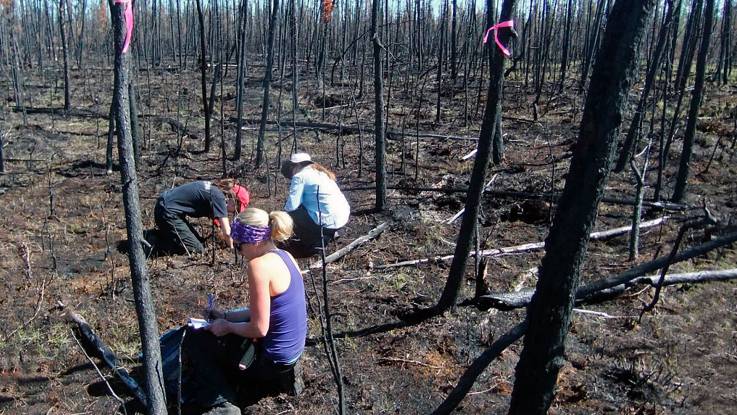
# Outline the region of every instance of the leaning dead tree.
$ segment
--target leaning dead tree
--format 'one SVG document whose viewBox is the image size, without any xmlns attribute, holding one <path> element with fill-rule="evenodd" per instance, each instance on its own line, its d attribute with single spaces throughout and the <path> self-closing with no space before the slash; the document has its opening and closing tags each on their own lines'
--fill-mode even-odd
<svg viewBox="0 0 737 415">
<path fill-rule="evenodd" d="M 515 381 L 509 414 L 546 414 L 553 398 L 558 372 L 564 361 L 565 340 L 568 332 L 576 290 L 579 284 L 581 266 L 585 258 L 590 231 L 596 219 L 598 206 L 612 166 L 616 140 L 635 62 L 638 56 L 639 46 L 654 0 L 618 0 L 613 6 L 591 78 L 579 134 L 563 194 L 558 203 L 554 220 L 545 245 L 545 255 L 542 260 L 536 290 L 527 312 L 528 329 L 524 339 L 524 346 L 515 373 Z"/>
<path fill-rule="evenodd" d="M 689 108 L 688 118 L 677 176 L 673 194 L 671 201 L 678 203 L 682 201 L 685 196 L 687 182 L 689 175 L 692 152 L 695 139 L 696 127 L 696 123 L 702 98 L 705 78 L 706 74 L 706 67 L 708 51 L 711 36 L 714 11 L 714 0 L 706 0 L 702 39 L 697 62 L 695 84 L 693 90 Z"/>
<path fill-rule="evenodd" d="M 666 3 L 667 10 L 658 35 L 657 45 L 650 61 L 645 82 L 642 93 L 625 138 L 622 149 L 614 170 L 617 172 L 621 172 L 630 160 L 636 144 L 636 137 L 639 133 L 640 129 L 640 124 L 645 117 L 646 105 L 649 94 L 655 82 L 657 74 L 660 68 L 660 63 L 665 50 L 669 30 L 673 15 L 673 10 L 674 6 L 672 0 L 668 0 Z"/>
<path fill-rule="evenodd" d="M 138 180 L 135 165 L 131 131 L 129 95 L 128 52 L 133 26 L 133 5 L 131 0 L 109 0 L 109 4 L 113 26 L 113 45 L 115 53 L 113 101 L 118 139 L 118 147 L 124 207 L 128 241 L 128 252 L 134 298 L 141 340 L 145 373 L 145 386 L 147 398 L 147 413 L 152 414 L 167 414 L 159 340 L 159 332 L 149 284 L 148 276 L 142 244 L 144 240 L 138 191 Z"/>
<path fill-rule="evenodd" d="M 504 77 L 505 55 L 501 45 L 508 45 L 512 30 L 504 27 L 486 35 L 498 37 L 500 46 L 491 41 L 487 42 L 490 80 L 487 92 L 486 106 L 469 186 L 461 225 L 452 262 L 447 281 L 441 296 L 436 306 L 429 310 L 431 315 L 440 313 L 454 306 L 459 293 L 475 228 L 477 224 L 479 208 L 485 182 L 487 167 L 491 158 L 492 142 L 497 126 L 497 121 L 501 112 Z M 516 0 L 505 0 L 502 4 L 499 21 L 506 22 L 510 20 L 514 6 Z M 487 20 L 490 27 L 494 21 L 494 8 L 491 1 L 487 0 Z"/>
</svg>

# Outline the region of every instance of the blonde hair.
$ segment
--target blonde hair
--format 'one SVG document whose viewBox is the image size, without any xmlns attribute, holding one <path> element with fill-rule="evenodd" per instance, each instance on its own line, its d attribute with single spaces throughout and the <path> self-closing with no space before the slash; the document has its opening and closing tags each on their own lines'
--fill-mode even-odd
<svg viewBox="0 0 737 415">
<path fill-rule="evenodd" d="M 237 216 L 237 220 L 242 223 L 252 226 L 263 227 L 271 227 L 271 239 L 275 241 L 284 241 L 290 238 L 293 233 L 293 220 L 286 212 L 280 211 L 273 211 L 269 213 L 261 209 L 251 207 L 246 209 Z"/>
</svg>

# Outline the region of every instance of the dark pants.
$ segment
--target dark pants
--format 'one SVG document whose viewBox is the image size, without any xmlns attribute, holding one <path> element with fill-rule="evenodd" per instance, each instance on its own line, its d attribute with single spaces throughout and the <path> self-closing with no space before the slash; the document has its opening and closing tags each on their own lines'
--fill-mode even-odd
<svg viewBox="0 0 737 415">
<path fill-rule="evenodd" d="M 152 244 L 155 251 L 166 253 L 180 254 L 187 253 L 191 254 L 204 252 L 204 246 L 201 241 L 202 239 L 191 224 L 187 221 L 185 217 L 169 211 L 166 207 L 163 199 L 159 198 L 155 206 L 154 215 L 156 225 L 158 229 L 155 240 Z"/>
<path fill-rule="evenodd" d="M 298 258 L 302 258 L 312 256 L 320 252 L 323 245 L 327 245 L 334 237 L 337 229 L 322 228 L 322 243 L 321 240 L 321 231 L 320 226 L 313 221 L 304 207 L 301 206 L 295 210 L 288 213 L 291 217 L 294 223 L 294 236 L 285 243 L 283 248 Z"/>
<path fill-rule="evenodd" d="M 294 364 L 288 365 L 274 363 L 264 356 L 257 347 L 256 358 L 246 370 L 239 370 L 238 364 L 243 354 L 242 345 L 245 339 L 236 335 L 227 335 L 219 338 L 206 331 L 189 329 L 183 348 L 184 357 L 189 368 L 189 378 L 193 380 L 188 387 L 192 388 L 191 393 L 195 404 L 202 408 L 208 408 L 228 402 L 241 407 L 253 404 L 263 397 L 290 390 L 295 381 Z"/>
</svg>

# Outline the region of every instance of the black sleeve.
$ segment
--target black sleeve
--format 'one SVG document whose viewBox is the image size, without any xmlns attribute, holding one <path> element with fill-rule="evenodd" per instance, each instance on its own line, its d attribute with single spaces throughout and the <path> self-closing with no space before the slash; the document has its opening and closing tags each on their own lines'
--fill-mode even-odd
<svg viewBox="0 0 737 415">
<path fill-rule="evenodd" d="M 212 210 L 213 218 L 227 218 L 227 205 L 225 197 L 223 193 L 220 189 L 213 187 L 211 192 L 211 196 Z"/>
</svg>

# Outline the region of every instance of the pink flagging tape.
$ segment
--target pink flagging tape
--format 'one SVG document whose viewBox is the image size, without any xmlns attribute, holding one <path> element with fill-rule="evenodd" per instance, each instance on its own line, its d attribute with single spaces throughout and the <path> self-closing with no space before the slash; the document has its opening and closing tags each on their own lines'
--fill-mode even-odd
<svg viewBox="0 0 737 415">
<path fill-rule="evenodd" d="M 506 57 L 510 57 L 511 53 L 508 48 L 501 43 L 498 38 L 498 29 L 503 28 L 513 28 L 513 20 L 507 20 L 509 21 L 500 22 L 492 26 L 486 30 L 483 40 L 483 43 L 486 44 L 488 40 L 489 33 L 493 31 L 494 33 L 494 40 L 497 46 L 500 50 Z"/>
<path fill-rule="evenodd" d="M 129 48 L 132 36 L 134 25 L 134 18 L 133 13 L 132 0 L 112 0 L 116 4 L 125 4 L 125 9 L 124 14 L 126 29 L 126 35 L 123 47 L 122 53 L 127 53 Z"/>
</svg>

